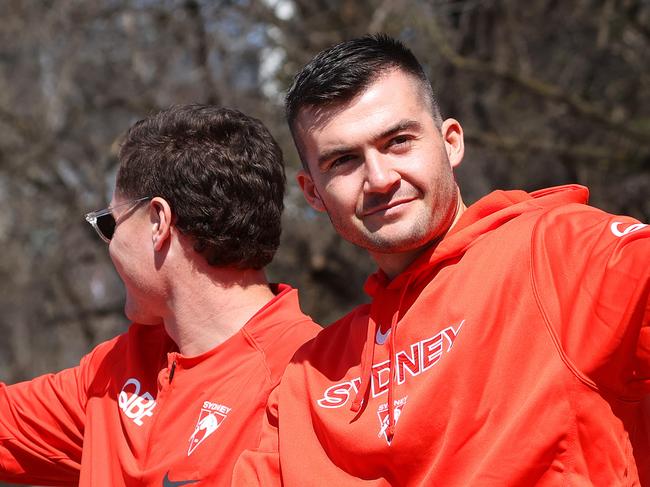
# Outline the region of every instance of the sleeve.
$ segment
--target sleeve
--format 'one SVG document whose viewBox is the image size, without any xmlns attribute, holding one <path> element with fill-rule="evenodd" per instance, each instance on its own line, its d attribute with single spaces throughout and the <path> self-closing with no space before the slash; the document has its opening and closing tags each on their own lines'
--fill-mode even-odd
<svg viewBox="0 0 650 487">
<path fill-rule="evenodd" d="M 650 227 L 631 218 L 611 215 L 584 205 L 572 205 L 568 208 L 552 210 L 539 221 L 533 233 L 532 250 L 532 277 L 535 294 L 550 331 L 558 343 L 565 360 L 583 379 L 592 383 L 594 387 L 604 388 L 623 399 L 637 400 L 650 391 Z"/>
<path fill-rule="evenodd" d="M 0 481 L 54 485 L 69 485 L 78 483 L 82 452 L 87 394 L 84 377 L 91 355 L 84 357 L 79 366 L 12 385 L 0 384 Z"/>
<path fill-rule="evenodd" d="M 278 427 L 279 423 L 278 404 L 279 387 L 276 387 L 269 396 L 259 444 L 257 448 L 243 452 L 235 465 L 233 477 L 232 486 L 257 486 L 270 487 L 282 485 L 279 454 L 279 432 Z"/>
</svg>

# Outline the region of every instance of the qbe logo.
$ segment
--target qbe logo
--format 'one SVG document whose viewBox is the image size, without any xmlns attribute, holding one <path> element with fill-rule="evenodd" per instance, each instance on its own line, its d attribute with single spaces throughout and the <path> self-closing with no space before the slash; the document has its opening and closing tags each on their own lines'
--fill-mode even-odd
<svg viewBox="0 0 650 487">
<path fill-rule="evenodd" d="M 138 426 L 142 426 L 144 417 L 152 416 L 156 403 L 153 397 L 149 392 L 145 392 L 141 395 L 141 382 L 135 378 L 130 378 L 124 384 L 118 397 L 118 403 L 120 408 L 126 416 L 132 420 Z"/>
</svg>

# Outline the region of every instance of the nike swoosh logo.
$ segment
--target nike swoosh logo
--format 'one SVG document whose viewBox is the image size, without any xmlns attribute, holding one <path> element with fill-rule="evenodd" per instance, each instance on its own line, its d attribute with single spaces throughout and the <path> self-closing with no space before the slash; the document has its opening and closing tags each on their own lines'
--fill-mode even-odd
<svg viewBox="0 0 650 487">
<path fill-rule="evenodd" d="M 386 341 L 391 331 L 390 327 L 385 333 L 382 333 L 380 328 L 377 329 L 376 338 L 376 343 L 379 345 L 383 345 Z"/>
<path fill-rule="evenodd" d="M 167 472 L 163 480 L 163 487 L 178 487 L 199 482 L 199 480 L 187 480 L 173 481 L 169 479 L 169 472 Z"/>
</svg>

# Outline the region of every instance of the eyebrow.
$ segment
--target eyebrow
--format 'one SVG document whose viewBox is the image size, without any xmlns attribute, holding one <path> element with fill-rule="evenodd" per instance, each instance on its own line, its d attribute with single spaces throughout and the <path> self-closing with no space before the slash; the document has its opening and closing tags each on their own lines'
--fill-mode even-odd
<svg viewBox="0 0 650 487">
<path fill-rule="evenodd" d="M 404 119 L 395 124 L 382 132 L 372 137 L 371 140 L 374 143 L 406 130 L 422 131 L 422 125 L 419 121 Z M 324 152 L 318 157 L 318 167 L 322 167 L 326 162 L 332 159 L 349 153 L 355 150 L 355 146 L 340 146 Z"/>
</svg>

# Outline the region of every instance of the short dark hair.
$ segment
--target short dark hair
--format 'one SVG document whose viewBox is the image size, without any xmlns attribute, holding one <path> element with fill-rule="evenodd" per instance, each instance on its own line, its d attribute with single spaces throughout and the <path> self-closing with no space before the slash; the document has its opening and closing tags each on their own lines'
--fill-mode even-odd
<svg viewBox="0 0 650 487">
<path fill-rule="evenodd" d="M 428 102 L 435 122 L 439 126 L 442 121 L 438 105 L 435 99 L 431 85 L 421 65 L 413 54 L 403 43 L 384 34 L 374 34 L 342 42 L 319 53 L 296 75 L 285 99 L 286 118 L 293 133 L 295 120 L 303 108 L 320 108 L 345 104 L 367 89 L 381 74 L 393 70 L 401 70 L 413 76 L 419 83 Z"/>
<path fill-rule="evenodd" d="M 172 107 L 135 123 L 127 132 L 119 152 L 119 166 L 115 191 L 128 198 L 161 196 L 172 208 L 174 225 L 184 234 L 193 237 L 195 250 L 204 255 L 210 265 L 243 269 L 260 269 L 271 261 L 279 244 L 285 180 L 282 151 L 263 123 L 236 110 L 206 105 L 186 105 Z"/>
</svg>

